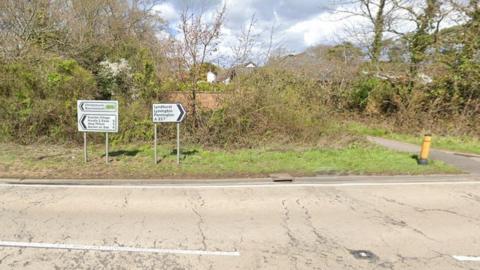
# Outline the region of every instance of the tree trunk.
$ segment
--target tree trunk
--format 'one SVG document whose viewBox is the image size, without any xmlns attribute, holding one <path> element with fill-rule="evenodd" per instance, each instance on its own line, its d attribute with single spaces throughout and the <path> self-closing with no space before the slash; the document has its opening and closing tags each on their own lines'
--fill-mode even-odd
<svg viewBox="0 0 480 270">
<path fill-rule="evenodd" d="M 376 65 L 378 64 L 379 58 L 380 58 L 383 45 L 382 38 L 383 40 L 383 35 L 385 24 L 384 12 L 386 0 L 380 0 L 379 6 L 376 15 L 374 25 L 374 39 L 372 45 L 372 63 Z"/>
</svg>

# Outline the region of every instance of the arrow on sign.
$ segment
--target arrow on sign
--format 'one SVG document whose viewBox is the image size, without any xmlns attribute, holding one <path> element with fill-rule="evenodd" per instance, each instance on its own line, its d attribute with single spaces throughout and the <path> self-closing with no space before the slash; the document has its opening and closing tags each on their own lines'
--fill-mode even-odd
<svg viewBox="0 0 480 270">
<path fill-rule="evenodd" d="M 153 104 L 153 122 L 158 123 L 166 122 L 175 123 L 179 123 L 183 121 L 186 115 L 186 112 L 182 105 L 178 103 L 172 103 L 168 104 Z"/>
<path fill-rule="evenodd" d="M 87 129 L 87 127 L 84 122 L 87 117 L 87 115 L 83 115 L 80 121 L 81 126 L 82 124 L 83 129 Z"/>
<path fill-rule="evenodd" d="M 78 107 L 79 111 L 86 112 L 104 113 L 108 113 L 117 112 L 117 101 L 102 101 L 104 100 L 99 101 L 83 100 L 79 100 L 78 103 Z"/>
<path fill-rule="evenodd" d="M 185 115 L 185 111 L 182 105 L 181 104 L 177 104 L 178 109 L 180 113 L 179 117 L 177 118 L 177 122 L 179 122 L 183 121 L 183 119 Z"/>
</svg>

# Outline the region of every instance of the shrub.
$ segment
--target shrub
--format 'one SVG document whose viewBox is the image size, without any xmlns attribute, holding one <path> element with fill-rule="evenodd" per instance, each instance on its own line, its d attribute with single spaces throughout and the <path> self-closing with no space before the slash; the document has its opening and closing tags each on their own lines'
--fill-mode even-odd
<svg viewBox="0 0 480 270">
<path fill-rule="evenodd" d="M 299 77 L 284 71 L 273 69 L 260 69 L 256 72 L 238 77 L 231 90 L 226 90 L 223 101 L 223 106 L 220 110 L 203 113 L 203 124 L 198 135 L 206 145 L 241 146 L 256 145 L 263 142 L 298 142 L 311 143 L 322 130 L 327 120 L 326 109 L 322 103 L 322 90 L 314 81 Z"/>
<path fill-rule="evenodd" d="M 55 58 L 50 60 L 42 60 L 33 64 L 28 62 L 6 65 L 0 70 L 2 78 L 6 80 L 0 80 L 2 103 L 0 110 L 0 140 L 12 139 L 22 143 L 28 143 L 38 140 L 43 137 L 56 142 L 76 139 L 76 99 L 93 98 L 96 92 L 96 83 L 92 74 L 78 65 L 74 60 Z"/>
</svg>

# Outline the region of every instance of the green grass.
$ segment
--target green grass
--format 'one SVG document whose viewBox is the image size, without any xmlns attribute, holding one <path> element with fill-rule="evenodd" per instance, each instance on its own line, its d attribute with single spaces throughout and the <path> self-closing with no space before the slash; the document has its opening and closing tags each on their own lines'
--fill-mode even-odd
<svg viewBox="0 0 480 270">
<path fill-rule="evenodd" d="M 228 151 L 216 149 L 211 150 L 193 146 L 187 147 L 182 150 L 182 158 L 180 167 L 176 165 L 176 156 L 172 146 L 164 145 L 158 147 L 159 164 L 153 164 L 153 150 L 147 145 L 112 146 L 110 153 L 111 160 L 110 164 L 106 165 L 103 157 L 103 145 L 91 146 L 89 150 L 90 161 L 85 165 L 81 147 L 77 146 L 70 147 L 47 145 L 23 146 L 8 144 L 0 144 L 0 177 L 53 178 L 206 178 L 267 176 L 272 173 L 290 173 L 297 176 L 324 174 L 411 174 L 457 173 L 458 170 L 439 161 L 433 161 L 429 166 L 419 166 L 409 154 L 400 153 L 361 143 L 338 149 L 318 149 L 300 150 L 295 148 L 288 150 L 256 149 L 245 149 Z"/>
<path fill-rule="evenodd" d="M 480 139 L 466 136 L 462 137 L 448 136 L 441 136 L 432 134 L 432 147 L 434 148 L 467 153 L 480 154 Z M 359 135 L 365 135 L 381 137 L 410 143 L 420 145 L 423 139 L 423 135 L 416 135 L 396 133 L 380 128 L 374 128 L 355 122 L 349 122 L 346 126 L 347 131 Z"/>
</svg>

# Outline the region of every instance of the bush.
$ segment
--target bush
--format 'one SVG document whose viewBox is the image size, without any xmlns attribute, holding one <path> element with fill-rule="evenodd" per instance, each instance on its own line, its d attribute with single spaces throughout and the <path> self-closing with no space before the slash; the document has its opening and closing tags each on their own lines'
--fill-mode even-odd
<svg viewBox="0 0 480 270">
<path fill-rule="evenodd" d="M 364 110 L 367 106 L 369 99 L 371 93 L 377 89 L 381 82 L 377 79 L 370 77 L 362 78 L 355 83 L 352 90 L 350 98 L 350 107 L 355 108 L 360 110 Z"/>
<path fill-rule="evenodd" d="M 405 86 L 400 83 L 394 83 L 374 77 L 367 76 L 359 78 L 353 85 L 351 93 L 349 97 L 349 108 L 364 112 L 371 114 L 381 114 L 386 115 L 394 113 L 399 110 L 399 106 L 398 101 L 405 91 L 406 86 Z"/>
<path fill-rule="evenodd" d="M 231 90 L 226 91 L 223 100 L 223 105 L 221 109 L 203 114 L 203 125 L 198 136 L 206 144 L 228 146 L 247 146 L 256 145 L 266 142 L 287 142 L 310 143 L 314 141 L 322 131 L 327 121 L 327 110 L 323 105 L 322 90 L 314 81 L 299 77 L 284 71 L 273 69 L 260 69 L 256 72 L 236 78 Z"/>
<path fill-rule="evenodd" d="M 92 74 L 78 65 L 74 60 L 68 59 L 53 58 L 52 60 L 42 60 L 33 65 L 29 63 L 18 63 L 4 66 L 0 71 L 1 77 L 5 79 L 0 81 L 0 87 L 2 100 L 0 110 L 0 140 L 14 140 L 21 143 L 30 143 L 44 137 L 54 142 L 71 140 L 75 138 L 76 124 L 76 100 L 82 98 L 93 98 L 96 93 L 96 83 Z"/>
</svg>

